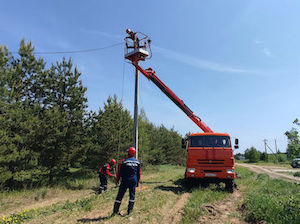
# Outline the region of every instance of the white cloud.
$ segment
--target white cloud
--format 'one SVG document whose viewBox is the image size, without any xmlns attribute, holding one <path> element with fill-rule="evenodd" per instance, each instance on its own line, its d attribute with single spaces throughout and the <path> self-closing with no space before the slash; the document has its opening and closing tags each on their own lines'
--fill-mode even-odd
<svg viewBox="0 0 300 224">
<path fill-rule="evenodd" d="M 271 52 L 268 48 L 264 48 L 263 50 L 262 48 L 262 53 L 269 57 L 272 56 Z"/>
<path fill-rule="evenodd" d="M 272 55 L 272 54 L 269 48 L 263 46 L 266 44 L 262 43 L 264 42 L 258 39 L 255 39 L 254 42 L 256 45 L 260 45 L 260 47 L 264 47 L 260 50 L 261 52 L 262 53 L 266 56 L 269 57 L 273 56 Z"/>
<path fill-rule="evenodd" d="M 261 41 L 257 39 L 256 40 L 255 38 L 254 43 L 258 45 L 263 43 L 261 42 L 263 41 Z"/>
<path fill-rule="evenodd" d="M 241 73 L 247 74 L 245 73 L 252 74 L 258 74 L 259 72 L 236 67 L 224 64 L 222 64 L 212 61 L 210 61 L 194 57 L 180 53 L 175 52 L 171 50 L 155 46 L 153 46 L 153 49 L 159 53 L 163 54 L 166 57 L 180 62 L 189 65 L 199 68 L 204 69 L 220 72 L 234 73 L 238 73 L 243 74 Z"/>
</svg>

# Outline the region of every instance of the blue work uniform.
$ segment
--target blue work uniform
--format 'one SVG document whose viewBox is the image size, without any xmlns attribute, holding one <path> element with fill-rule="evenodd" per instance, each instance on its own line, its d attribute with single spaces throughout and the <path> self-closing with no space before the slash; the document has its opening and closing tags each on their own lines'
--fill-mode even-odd
<svg viewBox="0 0 300 224">
<path fill-rule="evenodd" d="M 138 186 L 141 174 L 140 163 L 135 157 L 128 157 L 130 158 L 123 159 L 121 163 L 118 168 L 118 171 L 116 176 L 116 180 L 118 183 L 119 179 L 121 179 L 121 183 L 119 189 L 115 202 L 114 206 L 114 210 L 113 212 L 114 214 L 118 213 L 121 202 L 127 189 L 129 189 L 129 196 L 128 213 L 129 215 L 132 211 L 134 206 L 135 198 L 135 188 Z"/>
</svg>

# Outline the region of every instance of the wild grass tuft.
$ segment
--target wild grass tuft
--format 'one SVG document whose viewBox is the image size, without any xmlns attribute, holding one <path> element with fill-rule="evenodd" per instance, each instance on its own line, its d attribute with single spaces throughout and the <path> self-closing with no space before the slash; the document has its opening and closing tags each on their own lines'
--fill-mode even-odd
<svg viewBox="0 0 300 224">
<path fill-rule="evenodd" d="M 41 198 L 44 199 L 47 193 L 47 190 L 45 189 L 42 189 L 38 190 L 34 198 L 36 201 L 40 200 Z"/>
</svg>

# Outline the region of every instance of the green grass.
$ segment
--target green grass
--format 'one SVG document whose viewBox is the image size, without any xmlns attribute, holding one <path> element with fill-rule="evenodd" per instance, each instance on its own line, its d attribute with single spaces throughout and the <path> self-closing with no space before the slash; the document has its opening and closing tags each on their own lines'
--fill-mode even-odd
<svg viewBox="0 0 300 224">
<path fill-rule="evenodd" d="M 22 212 L 12 214 L 8 216 L 2 216 L 1 221 L 0 219 L 0 224 L 21 223 L 28 221 L 32 219 L 40 218 L 44 216 L 48 216 L 55 213 L 60 212 L 64 212 L 64 214 L 66 214 L 75 210 L 91 211 L 92 207 L 96 205 L 92 203 L 99 197 L 96 195 L 91 195 L 93 196 L 72 202 L 71 203 L 68 199 L 64 204 L 58 203 L 38 209 L 23 210 Z"/>
<path fill-rule="evenodd" d="M 143 190 L 137 191 L 136 198 L 136 205 L 133 216 L 135 223 L 160 223 L 164 218 L 165 212 L 170 210 L 179 199 L 183 193 L 187 192 L 191 194 L 187 203 L 184 209 L 184 215 L 180 223 L 197 223 L 201 215 L 205 215 L 205 211 L 202 208 L 204 204 L 211 203 L 230 197 L 230 193 L 224 192 L 224 186 L 219 187 L 212 185 L 208 188 L 201 188 L 198 186 L 190 187 L 182 185 L 182 181 L 184 173 L 184 167 L 164 165 L 162 166 L 153 166 L 143 170 L 142 177 L 142 182 Z M 236 169 L 239 176 L 236 180 L 238 186 L 243 193 L 245 198 L 240 205 L 243 210 L 243 216 L 246 221 L 256 223 L 262 221 L 269 223 L 300 223 L 300 185 L 294 184 L 280 180 L 271 180 L 267 174 L 256 174 L 243 167 L 237 167 Z M 109 190 L 102 195 L 87 195 L 76 200 L 72 201 L 63 201 L 36 209 L 25 210 L 0 218 L 0 224 L 32 222 L 35 223 L 41 219 L 45 223 L 50 223 L 63 221 L 66 223 L 75 223 L 79 220 L 84 221 L 87 214 L 103 210 L 107 211 L 101 216 L 97 214 L 91 217 L 101 218 L 111 214 L 113 203 L 118 189 L 111 186 Z M 32 203 L 44 198 L 50 198 L 54 194 L 53 189 L 47 188 L 40 188 L 33 191 L 6 192 L 2 194 L 0 199 L 1 205 L 5 204 L 5 197 L 20 198 L 26 198 L 30 195 Z M 67 189 L 59 193 L 70 193 L 72 189 L 81 189 L 81 184 L 83 189 L 91 189 L 99 184 L 97 178 L 88 179 L 82 178 L 73 179 L 68 181 L 69 186 L 60 186 Z M 115 216 L 106 220 L 107 223 L 124 223 L 124 220 L 129 222 L 126 217 Z M 128 193 L 127 192 L 121 207 L 122 212 L 127 210 Z M 85 219 L 88 221 L 93 219 Z"/>
<path fill-rule="evenodd" d="M 242 178 L 238 180 L 238 184 L 242 184 L 246 187 L 245 192 L 245 198 L 243 206 L 243 214 L 247 222 L 257 223 L 263 221 L 270 223 L 278 224 L 291 223 L 300 223 L 300 184 L 295 184 L 278 179 L 272 179 L 266 174 L 260 174 L 256 175 L 245 168 L 238 167 L 238 172 Z"/>
<path fill-rule="evenodd" d="M 0 224 L 15 223 L 47 223 L 60 222 L 69 223 L 86 222 L 91 220 L 85 216 L 96 211 L 95 218 L 102 219 L 109 223 L 124 223 L 124 217 L 117 216 L 108 218 L 112 211 L 113 205 L 117 192 L 118 188 L 113 188 L 112 184 L 110 184 L 109 190 L 101 195 L 88 195 L 75 201 L 61 201 L 57 203 L 35 209 L 26 210 L 22 209 L 22 211 L 2 217 L 2 222 L 0 217 Z M 136 206 L 134 210 L 134 216 L 137 223 L 160 223 L 164 217 L 161 211 L 171 209 L 180 197 L 181 193 L 178 186 L 174 182 L 184 176 L 184 167 L 180 166 L 176 166 L 162 165 L 164 166 L 147 167 L 142 174 L 142 182 L 141 186 L 145 188 L 136 192 Z M 52 197 L 51 189 L 42 189 L 37 189 L 32 192 L 26 190 L 26 194 L 31 194 L 33 204 L 38 201 L 34 199 L 35 196 L 39 200 L 43 200 L 43 193 L 47 199 Z M 67 194 L 73 192 L 68 189 L 73 188 L 78 192 L 78 185 L 83 182 L 88 181 L 83 178 L 79 178 L 70 181 L 68 188 L 62 191 Z M 90 183 L 83 186 L 92 188 L 98 186 L 99 182 L 98 178 L 90 179 Z M 127 210 L 128 196 L 127 192 L 121 206 L 121 212 L 123 213 Z M 62 184 L 60 188 L 66 188 Z M 20 197 L 20 192 L 16 195 Z M 11 194 L 7 191 L 7 195 Z M 104 210 L 104 213 L 100 213 Z"/>
<path fill-rule="evenodd" d="M 271 161 L 265 162 L 267 161 L 260 161 L 262 160 L 259 161 L 255 163 L 249 163 L 251 164 L 257 165 L 270 166 L 274 166 L 274 165 L 276 166 L 288 168 L 291 168 L 290 163 L 291 162 L 283 162 Z M 235 162 L 240 163 L 248 163 L 250 162 L 247 160 L 238 160 Z"/>
</svg>

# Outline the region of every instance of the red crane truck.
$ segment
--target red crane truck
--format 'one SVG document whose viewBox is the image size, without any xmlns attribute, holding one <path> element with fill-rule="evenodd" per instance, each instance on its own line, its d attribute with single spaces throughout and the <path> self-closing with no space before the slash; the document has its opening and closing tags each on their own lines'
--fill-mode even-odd
<svg viewBox="0 0 300 224">
<path fill-rule="evenodd" d="M 200 127 L 203 133 L 196 133 L 190 134 L 187 140 L 183 140 L 182 145 L 187 148 L 187 155 L 185 177 L 185 181 L 200 180 L 203 185 L 206 185 L 211 182 L 216 183 L 222 182 L 225 183 L 225 187 L 229 192 L 233 192 L 235 185 L 234 180 L 236 177 L 234 165 L 235 164 L 231 142 L 230 135 L 226 133 L 215 133 L 197 116 L 193 112 L 183 101 L 156 76 L 155 71 L 151 68 L 146 69 L 146 70 L 139 66 L 139 61 L 143 61 L 149 57 L 149 53 L 145 48 L 149 47 L 151 53 L 150 43 L 150 39 L 146 36 L 140 40 L 138 34 L 143 34 L 138 32 L 135 33 L 128 29 L 126 31 L 129 36 L 125 38 L 126 42 L 126 47 L 127 53 L 125 53 L 125 58 L 131 61 L 135 68 L 143 74 L 147 79 L 152 81 L 158 88 L 182 110 L 196 125 Z M 238 148 L 238 139 L 235 139 L 235 144 L 234 148 Z M 132 41 L 132 46 L 128 45 L 128 40 Z M 146 40 L 141 46 L 140 43 L 141 40 Z M 133 49 L 129 53 L 127 49 Z"/>
</svg>

